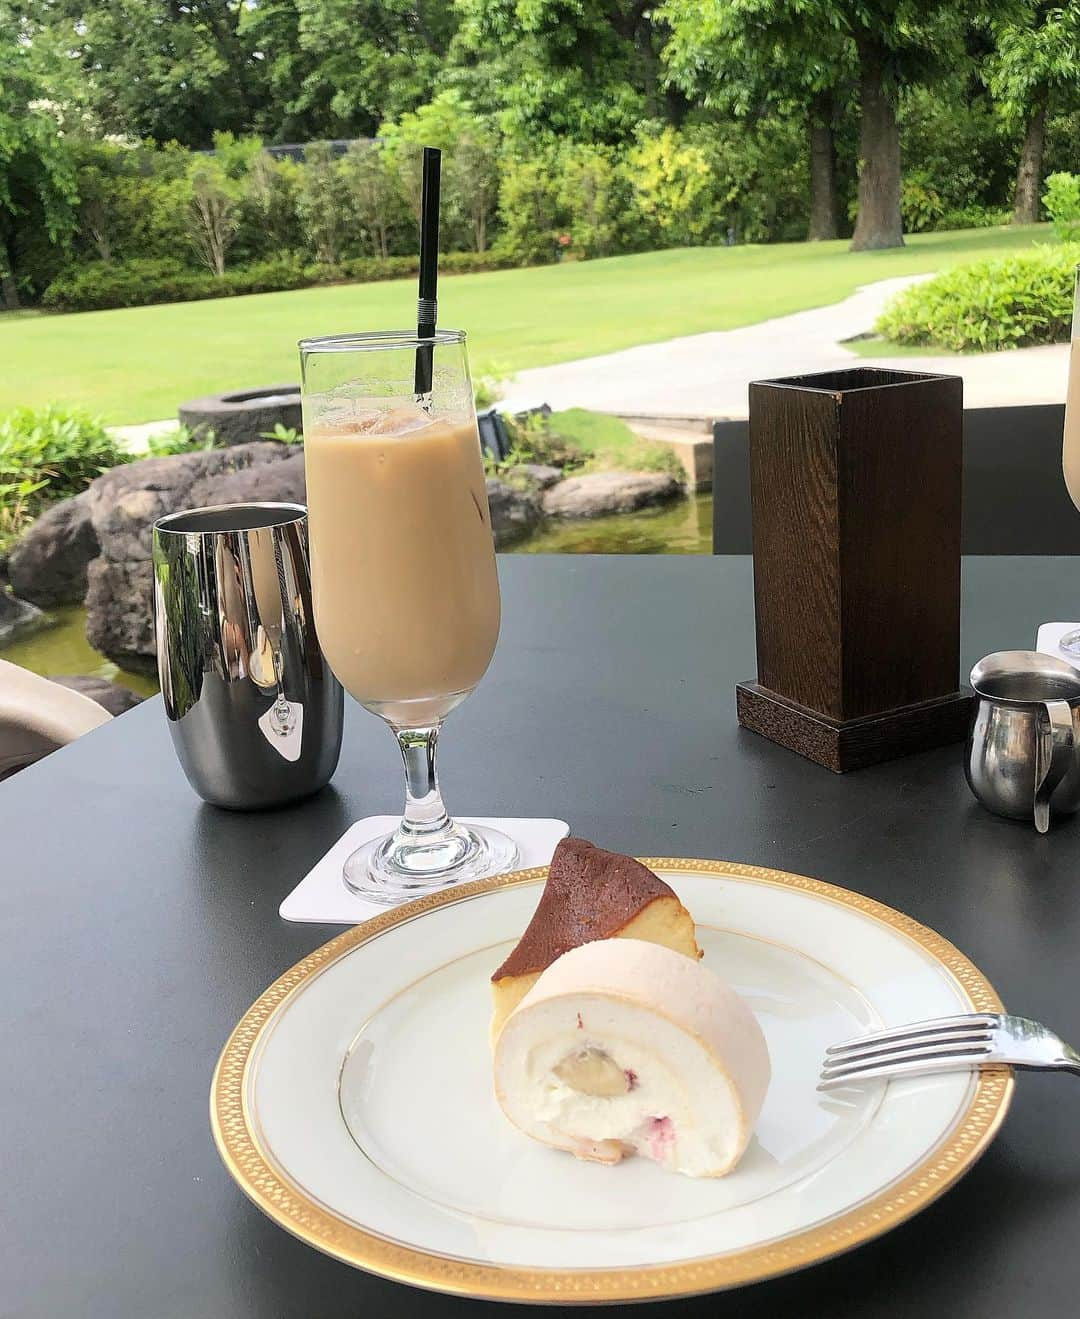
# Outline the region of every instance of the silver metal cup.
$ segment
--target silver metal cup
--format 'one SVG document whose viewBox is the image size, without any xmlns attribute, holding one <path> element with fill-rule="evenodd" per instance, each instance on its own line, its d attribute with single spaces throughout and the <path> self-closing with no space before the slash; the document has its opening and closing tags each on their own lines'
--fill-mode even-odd
<svg viewBox="0 0 1080 1319">
<path fill-rule="evenodd" d="M 159 676 L 172 739 L 185 774 L 195 791 L 209 803 L 234 809 L 268 808 L 307 796 L 327 784 L 337 765 L 342 738 L 343 690 L 324 658 L 315 633 L 308 564 L 305 507 L 294 504 L 253 503 L 202 508 L 164 516 L 153 525 L 155 617 Z"/>
<path fill-rule="evenodd" d="M 992 653 L 975 665 L 970 680 L 976 696 L 974 717 L 966 748 L 965 771 L 970 788 L 982 804 L 995 813 L 1013 818 L 1033 820 L 1040 834 L 1048 831 L 1051 814 L 1068 814 L 1080 807 L 1080 674 L 1072 666 L 1053 656 L 1023 650 Z"/>
</svg>

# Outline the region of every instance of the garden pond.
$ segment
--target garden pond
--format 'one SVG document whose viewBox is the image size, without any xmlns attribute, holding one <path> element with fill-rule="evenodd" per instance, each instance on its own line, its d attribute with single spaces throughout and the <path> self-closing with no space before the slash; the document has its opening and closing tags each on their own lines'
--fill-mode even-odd
<svg viewBox="0 0 1080 1319">
<path fill-rule="evenodd" d="M 701 494 L 658 508 L 581 521 L 551 522 L 535 536 L 513 547 L 512 552 L 530 553 L 657 554 L 710 554 L 712 541 L 712 494 Z M 85 637 L 85 612 L 80 606 L 47 611 L 52 624 L 23 637 L 17 638 L 0 651 L 0 657 L 43 675 L 93 674 L 114 681 L 146 696 L 157 691 L 157 681 L 148 675 L 123 671 L 92 648 Z"/>
</svg>

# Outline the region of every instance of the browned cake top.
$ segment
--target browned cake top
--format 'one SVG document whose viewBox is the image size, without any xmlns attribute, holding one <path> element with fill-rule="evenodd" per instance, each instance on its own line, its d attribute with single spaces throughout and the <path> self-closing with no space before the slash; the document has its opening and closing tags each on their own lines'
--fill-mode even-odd
<svg viewBox="0 0 1080 1319">
<path fill-rule="evenodd" d="M 559 842 L 551 861 L 548 878 L 536 910 L 520 941 L 493 975 L 492 980 L 544 970 L 564 952 L 589 942 L 615 935 L 652 902 L 661 897 L 676 897 L 672 889 L 636 859 L 602 849 L 585 840 L 571 837 Z"/>
</svg>

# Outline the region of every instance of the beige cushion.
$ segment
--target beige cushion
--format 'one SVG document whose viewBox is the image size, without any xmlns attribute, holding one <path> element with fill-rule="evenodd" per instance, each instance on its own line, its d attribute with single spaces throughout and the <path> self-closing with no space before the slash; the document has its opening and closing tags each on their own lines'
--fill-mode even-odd
<svg viewBox="0 0 1080 1319">
<path fill-rule="evenodd" d="M 0 660 L 0 780 L 111 719 L 111 715 L 91 699 L 9 662 Z"/>
</svg>

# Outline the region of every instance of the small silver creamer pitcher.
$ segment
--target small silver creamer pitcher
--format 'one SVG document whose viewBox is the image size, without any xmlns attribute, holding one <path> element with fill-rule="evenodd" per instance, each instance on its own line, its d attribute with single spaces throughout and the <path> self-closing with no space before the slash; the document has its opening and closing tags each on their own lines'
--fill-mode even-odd
<svg viewBox="0 0 1080 1319">
<path fill-rule="evenodd" d="M 966 749 L 965 770 L 970 789 L 981 803 L 996 814 L 1018 819 L 1033 819 L 1040 834 L 1048 831 L 1051 814 L 1068 814 L 1080 807 L 1080 672 L 1056 657 L 1029 651 L 1003 651 L 986 656 L 972 669 L 970 683 L 976 695 L 974 718 Z"/>
<path fill-rule="evenodd" d="M 306 796 L 326 785 L 337 764 L 342 737 L 343 693 L 319 646 L 314 627 L 307 549 L 305 507 L 292 504 L 251 503 L 188 510 L 158 519 L 152 532 L 158 665 L 166 716 L 180 762 L 195 791 L 211 804 L 234 809 L 271 808 Z"/>
</svg>

